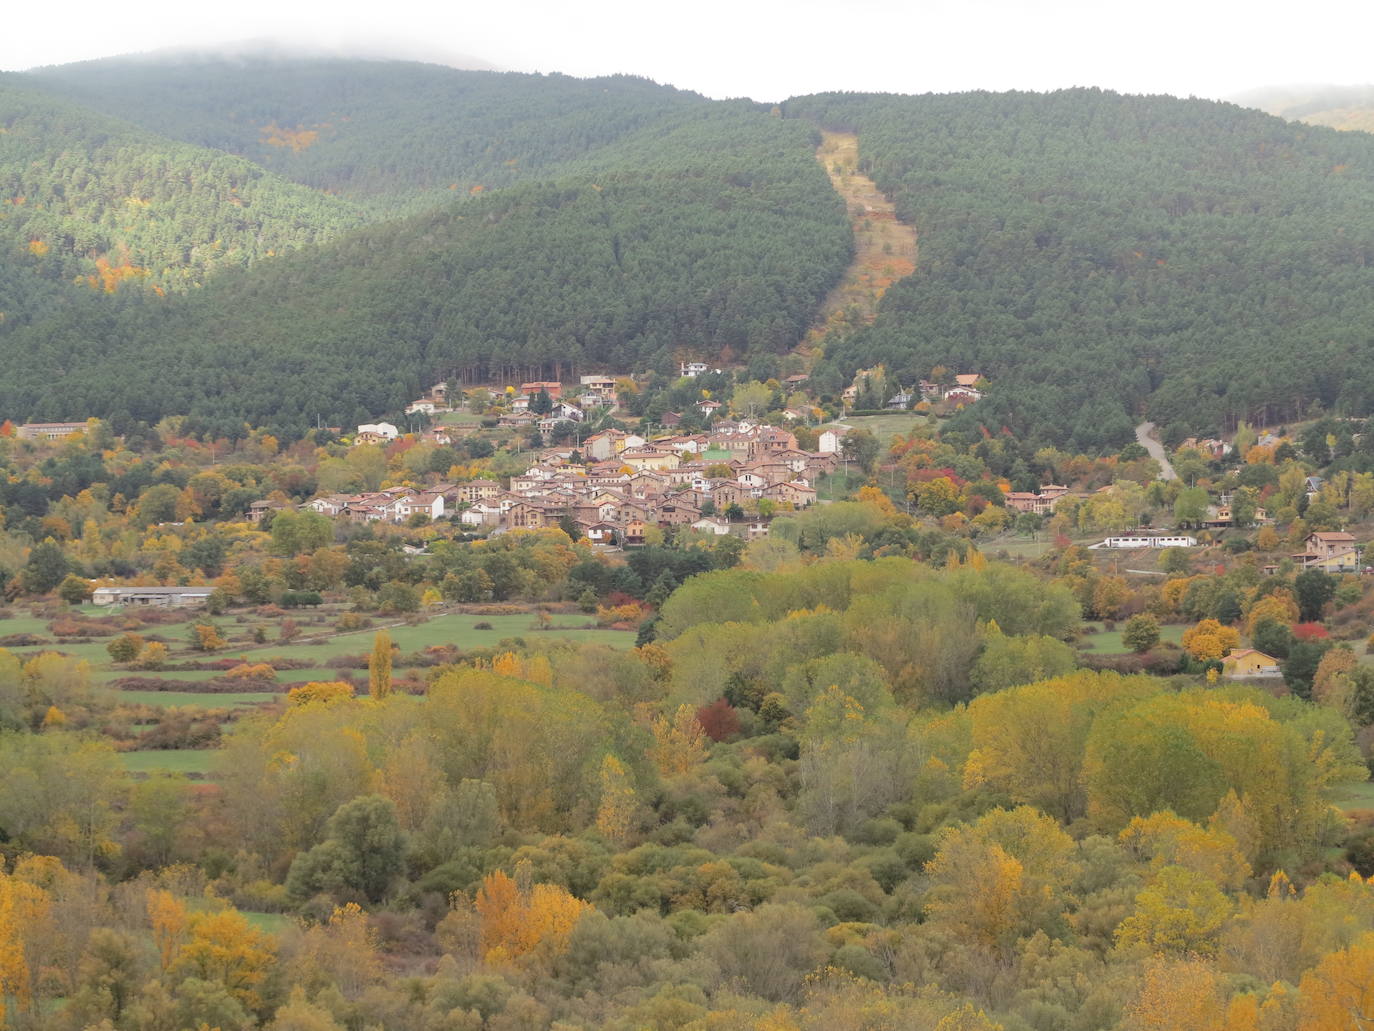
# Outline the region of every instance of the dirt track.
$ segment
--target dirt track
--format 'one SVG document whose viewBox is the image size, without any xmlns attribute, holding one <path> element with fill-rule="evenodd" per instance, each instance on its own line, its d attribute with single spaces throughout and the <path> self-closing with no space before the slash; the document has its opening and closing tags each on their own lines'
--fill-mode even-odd
<svg viewBox="0 0 1374 1031">
<path fill-rule="evenodd" d="M 835 327 L 866 324 L 874 319 L 882 295 L 892 283 L 914 272 L 917 258 L 917 240 L 915 230 L 897 220 L 893 206 L 872 180 L 858 171 L 858 140 L 855 134 L 823 132 L 823 140 L 815 155 L 848 207 L 855 240 L 855 257 L 841 280 L 826 299 L 816 322 L 799 349 L 808 353 L 820 346 L 826 334 Z"/>
</svg>

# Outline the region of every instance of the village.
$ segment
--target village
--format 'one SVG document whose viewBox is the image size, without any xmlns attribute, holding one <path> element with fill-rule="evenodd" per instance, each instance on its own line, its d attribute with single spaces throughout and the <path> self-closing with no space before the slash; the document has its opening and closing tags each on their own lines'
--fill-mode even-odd
<svg viewBox="0 0 1374 1031">
<path fill-rule="evenodd" d="M 612 426 L 587 431 L 590 424 L 607 422 L 620 403 L 618 388 L 628 377 L 604 374 L 584 375 L 572 389 L 559 381 L 530 381 L 491 391 L 496 428 L 530 435 L 546 446 L 560 434 L 572 442 L 536 448 L 529 468 L 503 482 L 482 479 L 319 496 L 300 506 L 331 518 L 403 524 L 447 517 L 483 535 L 558 526 L 595 545 L 633 547 L 644 544 L 650 528 L 686 527 L 713 536 L 732 534 L 750 540 L 767 536 L 774 515 L 807 509 L 819 501 L 818 482 L 850 461 L 843 442 L 848 428 L 841 420 L 816 428 L 814 449 L 801 448 L 792 427 L 814 422 L 821 411 L 802 392 L 808 376 L 796 372 L 779 384 L 794 400 L 767 421 L 754 411 L 735 411 L 706 391 L 683 412 L 665 411 L 654 422 L 661 432 Z M 860 370 L 840 397 L 845 408 L 872 404 L 887 411 L 950 409 L 977 401 L 988 383 L 979 373 L 951 375 L 885 396 L 882 368 Z M 437 445 L 450 445 L 460 432 L 443 418 L 468 399 L 447 396 L 452 384 L 439 383 L 405 407 L 405 415 L 426 422 L 418 438 Z M 394 423 L 360 423 L 352 437 L 353 445 L 390 445 L 404 435 Z M 722 374 L 722 370 L 696 361 L 679 365 L 682 380 Z M 251 505 L 248 518 L 256 524 L 285 503 L 266 499 Z M 684 430 L 688 421 L 701 429 Z"/>
</svg>

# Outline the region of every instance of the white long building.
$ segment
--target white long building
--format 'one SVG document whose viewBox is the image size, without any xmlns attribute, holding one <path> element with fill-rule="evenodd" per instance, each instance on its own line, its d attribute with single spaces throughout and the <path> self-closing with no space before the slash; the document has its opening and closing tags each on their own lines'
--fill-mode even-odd
<svg viewBox="0 0 1374 1031">
<path fill-rule="evenodd" d="M 1194 537 L 1183 535 L 1157 535 L 1153 536 L 1137 535 L 1107 537 L 1104 541 L 1090 546 L 1091 549 L 1158 549 L 1176 547 L 1187 548 L 1196 547 L 1198 543 Z"/>
</svg>

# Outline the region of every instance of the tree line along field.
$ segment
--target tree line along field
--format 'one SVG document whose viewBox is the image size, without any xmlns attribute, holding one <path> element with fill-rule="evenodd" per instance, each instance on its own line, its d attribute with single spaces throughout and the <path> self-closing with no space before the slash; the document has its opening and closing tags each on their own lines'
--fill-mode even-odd
<svg viewBox="0 0 1374 1031">
<path fill-rule="evenodd" d="M 372 646 L 375 630 L 338 630 L 336 625 L 345 608 L 335 604 L 284 615 L 281 610 L 214 617 L 192 611 L 171 612 L 172 621 L 140 626 L 140 611 L 84 605 L 58 615 L 111 619 L 132 627 L 146 641 L 164 642 L 168 649 L 161 666 L 196 664 L 215 668 L 141 669 L 137 663 L 114 663 L 106 647 L 118 632 L 105 627 L 105 635 L 84 640 L 50 637 L 54 620 L 43 615 L 0 617 L 0 639 L 37 638 L 47 643 L 18 645 L 7 650 L 22 664 L 44 655 L 57 655 L 89 667 L 82 674 L 98 708 L 109 711 L 130 710 L 142 735 L 157 731 L 175 709 L 177 718 L 227 723 L 261 706 L 280 706 L 291 686 L 350 678 L 367 693 L 367 663 L 338 665 L 338 660 L 366 654 Z M 454 648 L 456 654 L 493 652 L 504 646 L 518 648 L 529 637 L 544 643 L 598 644 L 621 649 L 634 643 L 628 632 L 590 627 L 586 616 L 572 609 L 539 619 L 534 609 L 490 614 L 443 610 L 401 623 L 380 619 L 400 660 L 392 672 L 398 681 L 422 690 L 426 668 L 406 666 L 403 658 L 437 648 Z M 154 747 L 142 748 L 138 733 L 123 742 L 125 768 L 140 775 L 159 769 L 202 776 L 211 772 L 214 749 L 181 746 L 158 739 Z M 218 628 L 224 642 L 211 654 L 195 646 L 194 627 L 211 624 Z M 268 667 L 237 683 L 225 674 L 238 665 Z"/>
</svg>

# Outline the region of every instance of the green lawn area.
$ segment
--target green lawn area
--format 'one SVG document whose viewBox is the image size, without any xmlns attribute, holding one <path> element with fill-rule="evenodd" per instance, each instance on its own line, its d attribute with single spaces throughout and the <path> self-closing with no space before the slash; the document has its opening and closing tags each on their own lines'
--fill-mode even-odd
<svg viewBox="0 0 1374 1031">
<path fill-rule="evenodd" d="M 872 433 L 885 447 L 890 445 L 893 439 L 898 435 L 908 435 L 918 426 L 924 425 L 928 421 L 926 416 L 907 411 L 873 416 L 855 416 L 842 420 L 845 424 L 855 429 L 865 429 Z M 829 428 L 835 424 L 820 429 Z"/>
<path fill-rule="evenodd" d="M 435 425 L 462 426 L 468 426 L 475 427 L 480 426 L 483 417 L 477 414 L 459 411 L 459 412 L 437 412 L 434 418 Z"/>
<path fill-rule="evenodd" d="M 1365 809 L 1374 811 L 1374 782 L 1367 781 L 1362 783 L 1347 785 L 1334 792 L 1331 799 L 1332 803 L 1344 811 L 1359 810 Z"/>
<path fill-rule="evenodd" d="M 281 694 L 258 692 L 236 692 L 220 693 L 180 691 L 127 690 L 115 692 L 116 698 L 126 704 L 138 704 L 164 708 L 179 707 L 191 707 L 207 709 L 218 709 L 256 705 L 283 697 Z"/>
<path fill-rule="evenodd" d="M 1080 646 L 1097 654 L 1124 654 L 1131 650 L 1122 642 L 1122 630 L 1112 631 L 1099 630 L 1084 636 L 1080 642 Z M 1180 644 L 1185 627 L 1178 625 L 1166 625 L 1160 627 L 1160 642 Z"/>
<path fill-rule="evenodd" d="M 977 541 L 978 549 L 987 557 L 996 557 L 1004 550 L 1010 558 L 1034 559 L 1038 558 L 1053 549 L 1053 541 L 1048 534 L 1041 532 L 1036 539 L 1018 535 L 1004 535 L 985 541 Z"/>
<path fill-rule="evenodd" d="M 502 639 L 521 636 L 531 642 L 555 639 L 564 639 L 580 643 L 599 643 L 628 648 L 634 645 L 634 635 L 628 632 L 597 629 L 565 629 L 539 630 L 533 612 L 510 615 L 479 615 L 463 613 L 446 613 L 420 625 L 391 627 L 390 632 L 394 645 L 404 653 L 417 651 L 432 645 L 453 644 L 464 650 L 496 646 Z M 375 629 L 336 636 L 319 643 L 278 646 L 244 654 L 251 659 L 278 656 L 317 662 L 342 655 L 366 653 L 371 647 Z M 554 626 L 576 624 L 586 618 L 580 614 L 555 615 Z M 277 679 L 301 679 L 296 672 L 281 671 Z M 489 623 L 492 630 L 474 630 L 475 623 Z"/>
<path fill-rule="evenodd" d="M 23 633 L 50 637 L 51 633 L 48 628 L 48 620 L 25 615 L 6 619 L 0 619 L 0 636 L 6 636 Z"/>
<path fill-rule="evenodd" d="M 867 483 L 867 478 L 861 472 L 853 471 L 846 474 L 842 465 L 835 474 L 823 474 L 818 477 L 815 485 L 817 492 L 818 500 L 827 501 L 844 500 L 851 497 L 858 489 Z"/>
<path fill-rule="evenodd" d="M 291 927 L 295 922 L 295 918 L 287 914 L 244 910 L 240 910 L 241 915 L 247 919 L 248 923 L 258 930 L 275 935 L 283 932 Z"/>
<path fill-rule="evenodd" d="M 183 750 L 157 750 L 122 752 L 120 757 L 126 770 L 131 773 L 147 773 L 167 770 L 187 774 L 204 774 L 209 772 L 215 749 L 185 749 Z"/>
<path fill-rule="evenodd" d="M 26 660 L 43 653 L 54 652 L 89 661 L 92 665 L 110 662 L 105 645 L 112 638 L 96 638 L 84 643 L 58 643 L 29 647 L 19 647 L 10 649 L 16 656 L 21 656 Z"/>
</svg>

